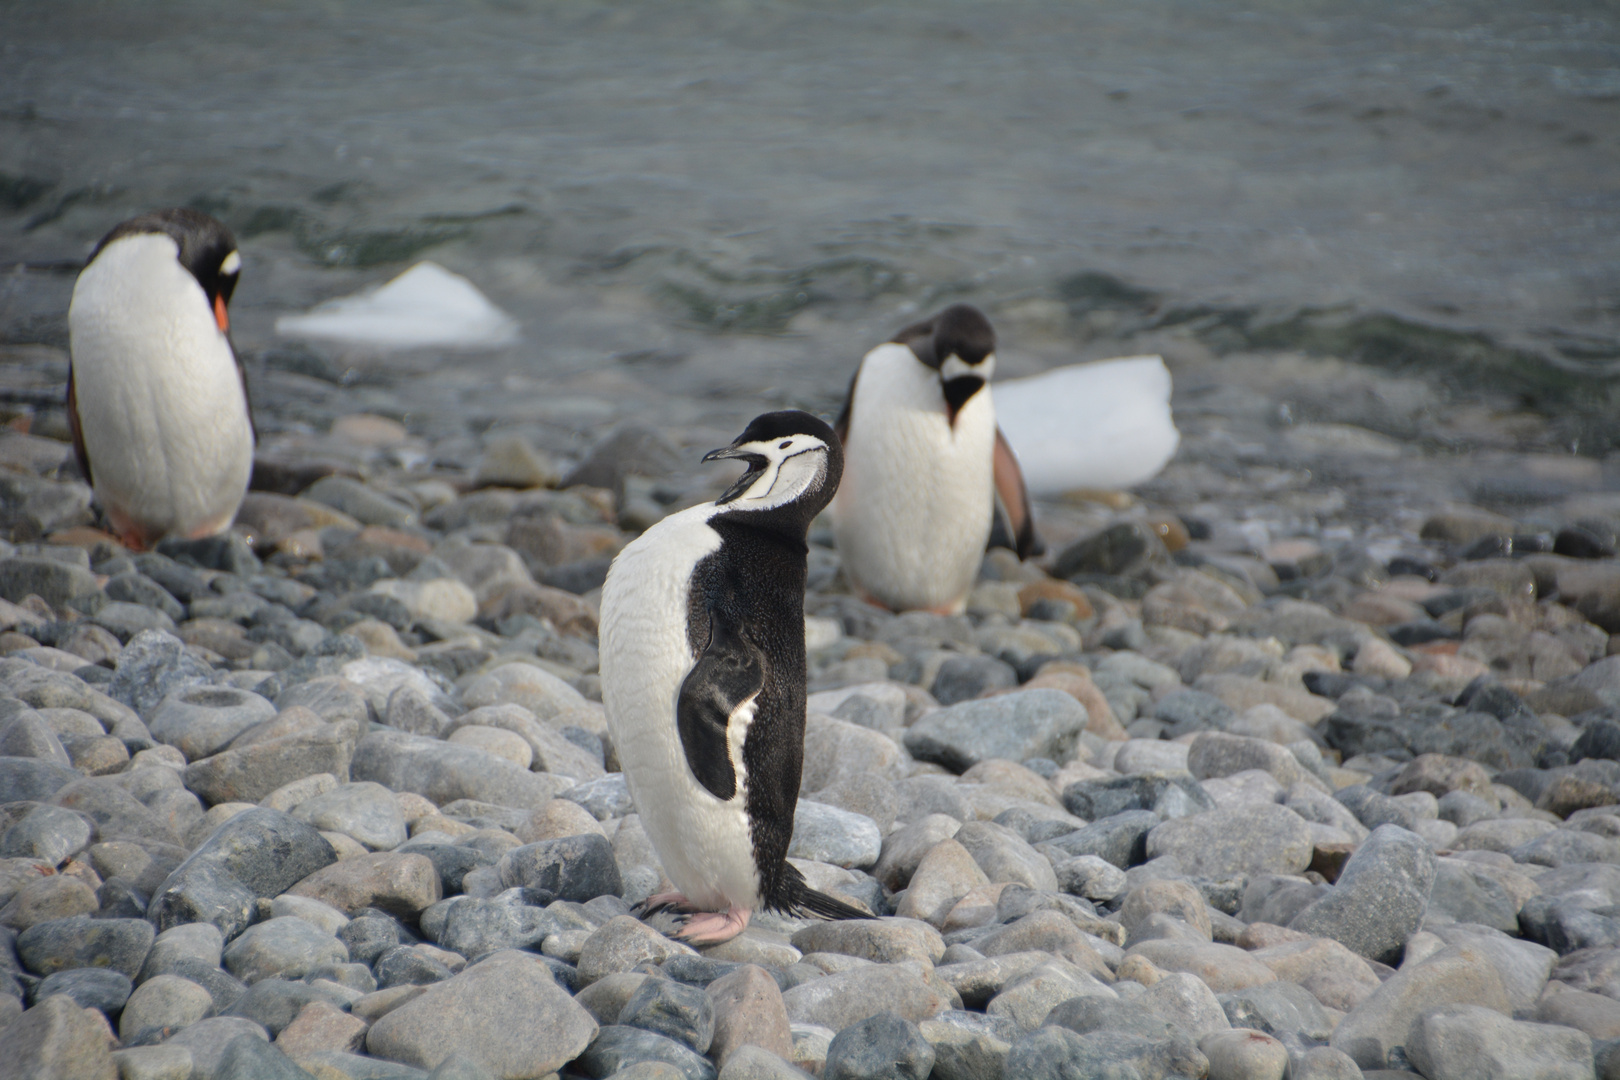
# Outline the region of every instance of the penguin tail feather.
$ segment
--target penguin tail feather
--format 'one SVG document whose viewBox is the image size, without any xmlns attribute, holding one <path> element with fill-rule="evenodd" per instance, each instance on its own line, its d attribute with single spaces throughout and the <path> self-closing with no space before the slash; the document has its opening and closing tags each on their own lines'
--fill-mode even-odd
<svg viewBox="0 0 1620 1080">
<path fill-rule="evenodd" d="M 779 887 L 783 895 L 781 902 L 770 905 L 792 916 L 811 915 L 831 920 L 872 919 L 877 917 L 870 911 L 809 887 L 800 872 L 790 864 L 785 864 Z"/>
</svg>

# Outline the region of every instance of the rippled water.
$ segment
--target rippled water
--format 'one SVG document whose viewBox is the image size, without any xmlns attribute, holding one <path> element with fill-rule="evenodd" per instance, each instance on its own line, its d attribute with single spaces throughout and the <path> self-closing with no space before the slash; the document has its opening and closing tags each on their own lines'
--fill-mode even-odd
<svg viewBox="0 0 1620 1080">
<path fill-rule="evenodd" d="M 0 3 L 0 265 L 0 337 L 60 342 L 73 267 L 111 223 L 158 204 L 209 208 L 238 230 L 249 263 L 235 306 L 238 343 L 250 353 L 273 345 L 273 317 L 390 276 L 424 255 L 467 275 L 524 323 L 524 344 L 486 361 L 560 373 L 616 362 L 638 379 L 685 389 L 831 401 L 862 350 L 919 311 L 959 297 L 984 303 L 1002 329 L 1011 374 L 1112 351 L 1134 337 L 1173 329 L 1215 348 L 1303 347 L 1481 379 L 1553 408 L 1613 400 L 1620 335 L 1620 18 L 1608 3 L 1153 1 L 1125 4 L 1038 0 L 993 4 L 601 3 L 53 2 Z"/>
</svg>

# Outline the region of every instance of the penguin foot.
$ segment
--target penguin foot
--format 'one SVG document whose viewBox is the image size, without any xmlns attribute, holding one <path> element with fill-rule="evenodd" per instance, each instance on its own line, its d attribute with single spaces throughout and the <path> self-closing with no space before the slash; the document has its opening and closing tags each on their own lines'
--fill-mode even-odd
<svg viewBox="0 0 1620 1080">
<path fill-rule="evenodd" d="M 651 916 L 670 909 L 685 912 L 695 911 L 695 906 L 689 898 L 677 891 L 671 891 L 650 896 L 632 908 L 632 912 L 639 917 Z"/>
<path fill-rule="evenodd" d="M 683 925 L 672 936 L 691 945 L 705 945 L 718 944 L 733 939 L 745 930 L 751 918 L 750 909 L 733 906 L 724 912 L 704 912 L 692 914 L 686 918 Z"/>
</svg>

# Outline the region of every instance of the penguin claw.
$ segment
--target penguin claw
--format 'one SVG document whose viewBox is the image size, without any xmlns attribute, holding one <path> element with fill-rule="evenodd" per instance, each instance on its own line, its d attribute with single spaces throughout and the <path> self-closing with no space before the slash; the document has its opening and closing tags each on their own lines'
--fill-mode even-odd
<svg viewBox="0 0 1620 1080">
<path fill-rule="evenodd" d="M 683 894 L 678 892 L 667 892 L 650 896 L 632 908 L 632 913 L 639 918 L 645 918 L 665 911 L 674 910 L 678 912 L 682 909 L 693 910 L 692 902 Z"/>
<path fill-rule="evenodd" d="M 692 945 L 706 945 L 719 944 L 734 938 L 743 932 L 749 924 L 752 912 L 748 909 L 733 906 L 724 912 L 697 912 L 685 916 L 681 927 L 670 936 Z"/>
</svg>

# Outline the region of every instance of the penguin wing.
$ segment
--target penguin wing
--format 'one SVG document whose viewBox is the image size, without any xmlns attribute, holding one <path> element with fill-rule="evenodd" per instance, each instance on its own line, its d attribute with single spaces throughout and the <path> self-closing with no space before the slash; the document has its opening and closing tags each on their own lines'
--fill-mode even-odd
<svg viewBox="0 0 1620 1080">
<path fill-rule="evenodd" d="M 839 440 L 841 445 L 847 446 L 856 388 L 860 372 L 860 365 L 857 365 L 856 371 L 852 374 L 844 402 L 840 411 L 833 424 L 833 429 Z"/>
<path fill-rule="evenodd" d="M 999 504 L 998 511 L 1005 514 L 1008 532 L 1013 541 L 1010 545 L 1022 559 L 1043 554 L 1046 549 L 1035 531 L 1032 510 L 1027 490 L 1018 461 L 998 425 L 993 454 L 993 477 Z"/>
<path fill-rule="evenodd" d="M 710 611 L 710 637 L 707 646 L 683 682 L 677 698 L 676 725 L 688 766 L 701 784 L 718 799 L 731 800 L 738 791 L 730 749 L 730 729 L 733 722 L 750 722 L 756 697 L 764 686 L 767 665 L 764 652 L 745 639 L 719 609 Z"/>
<path fill-rule="evenodd" d="M 65 402 L 65 412 L 75 456 L 85 483 L 94 486 L 87 450 L 83 438 L 80 419 L 77 409 L 76 394 L 73 369 L 70 363 Z"/>
</svg>

